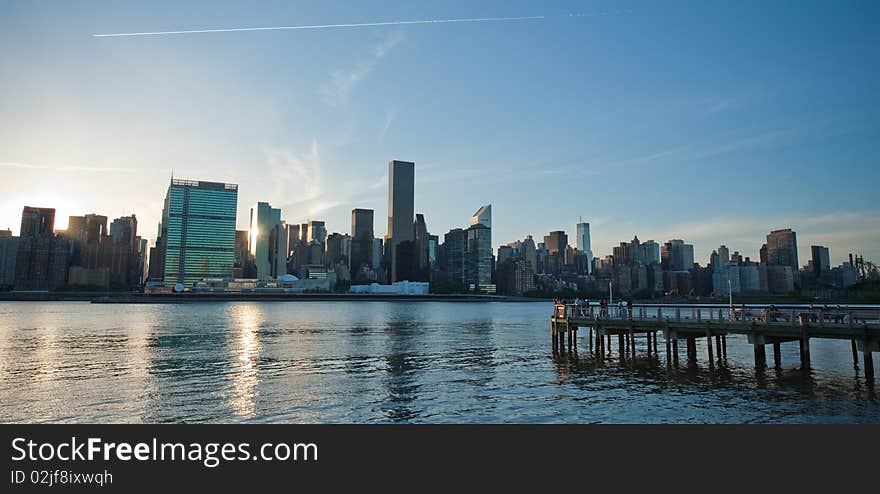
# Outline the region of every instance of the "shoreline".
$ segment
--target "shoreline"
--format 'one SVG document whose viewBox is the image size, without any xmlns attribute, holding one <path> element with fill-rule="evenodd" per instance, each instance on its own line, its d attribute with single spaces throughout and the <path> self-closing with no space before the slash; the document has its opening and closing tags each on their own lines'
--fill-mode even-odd
<svg viewBox="0 0 880 494">
<path fill-rule="evenodd" d="M 548 302 L 553 299 L 546 299 L 498 295 L 456 294 L 400 295 L 332 293 L 293 294 L 154 294 L 99 292 L 0 292 L 0 302 L 8 301 L 23 302 L 85 302 L 109 304 L 166 304 L 212 302 L 231 302 L 254 301 L 277 302 L 317 301 L 422 301 L 445 302 Z"/>
<path fill-rule="evenodd" d="M 86 302 L 102 304 L 179 304 L 209 302 L 313 302 L 317 301 L 336 302 L 455 302 L 487 303 L 492 302 L 515 303 L 519 302 L 536 303 L 552 303 L 554 299 L 497 295 L 463 294 L 438 294 L 416 295 L 384 294 L 318 293 L 276 294 L 150 294 L 122 292 L 16 292 L 0 292 L 0 302 Z M 635 304 L 648 307 L 695 307 L 699 306 L 723 308 L 727 306 L 726 301 L 708 299 L 698 300 L 683 300 L 679 299 L 659 300 L 634 300 Z M 806 307 L 810 303 L 795 299 L 771 299 L 762 300 L 745 300 L 734 302 L 736 306 L 745 305 L 752 308 L 773 305 L 792 307 L 797 306 Z M 880 306 L 876 301 L 857 301 L 825 302 L 815 301 L 816 306 L 831 306 L 837 304 L 874 309 Z"/>
</svg>

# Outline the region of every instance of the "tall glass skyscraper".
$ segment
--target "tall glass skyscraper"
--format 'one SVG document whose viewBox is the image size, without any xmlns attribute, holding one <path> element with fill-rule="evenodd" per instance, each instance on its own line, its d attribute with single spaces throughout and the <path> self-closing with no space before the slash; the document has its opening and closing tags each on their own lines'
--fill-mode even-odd
<svg viewBox="0 0 880 494">
<path fill-rule="evenodd" d="M 385 245 L 386 253 L 389 259 L 390 281 L 400 281 L 408 278 L 416 261 L 413 256 L 415 249 L 414 245 L 408 245 L 404 247 L 403 252 L 398 252 L 399 245 L 403 242 L 413 243 L 415 239 L 414 220 L 414 163 L 395 160 L 389 163 L 389 186 L 388 227 Z"/>
<path fill-rule="evenodd" d="M 592 270 L 592 262 L 593 254 L 591 248 L 590 223 L 581 222 L 576 225 L 576 245 L 579 251 L 581 251 L 587 258 L 587 274 L 591 274 Z"/>
<path fill-rule="evenodd" d="M 374 221 L 374 211 L 370 209 L 352 209 L 352 230 L 350 268 L 354 278 L 363 266 L 372 267 L 374 235 L 373 225 Z"/>
<path fill-rule="evenodd" d="M 284 236 L 284 244 L 288 243 L 285 235 L 280 235 L 282 223 L 281 218 L 281 209 L 273 208 L 266 202 L 259 202 L 250 212 L 249 240 L 251 257 L 253 255 L 257 278 L 264 280 L 273 278 L 279 274 L 286 274 L 286 272 L 276 274 L 278 266 L 277 260 L 279 256 L 279 237 Z M 280 249 L 281 253 L 286 252 L 286 244 Z"/>
<path fill-rule="evenodd" d="M 166 195 L 157 247 L 163 252 L 163 273 L 166 286 L 180 283 L 187 287 L 204 278 L 224 278 L 232 276 L 235 257 L 235 235 L 238 185 L 212 182 L 172 179 Z"/>
</svg>

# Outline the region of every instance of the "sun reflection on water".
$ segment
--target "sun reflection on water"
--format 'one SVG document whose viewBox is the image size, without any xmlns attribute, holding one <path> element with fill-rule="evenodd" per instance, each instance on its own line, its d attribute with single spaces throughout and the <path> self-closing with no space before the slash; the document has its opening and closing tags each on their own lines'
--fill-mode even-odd
<svg viewBox="0 0 880 494">
<path fill-rule="evenodd" d="M 230 307 L 231 317 L 235 337 L 230 348 L 231 355 L 235 369 L 233 380 L 233 395 L 230 399 L 230 405 L 235 414 L 243 418 L 252 418 L 256 413 L 257 387 L 260 381 L 257 365 L 261 350 L 258 332 L 263 320 L 262 310 L 258 304 L 244 304 Z"/>
</svg>

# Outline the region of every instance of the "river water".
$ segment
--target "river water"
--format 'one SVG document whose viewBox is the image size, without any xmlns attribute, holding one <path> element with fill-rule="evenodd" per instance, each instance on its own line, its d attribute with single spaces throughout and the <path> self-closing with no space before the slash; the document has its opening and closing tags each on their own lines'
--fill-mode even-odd
<svg viewBox="0 0 880 494">
<path fill-rule="evenodd" d="M 211 302 L 180 304 L 95 304 L 71 302 L 0 302 L 0 419 L 4 422 L 148 422 L 227 422 L 356 423 L 392 422 L 503 423 L 678 423 L 829 422 L 880 423 L 880 402 L 859 369 L 854 368 L 848 341 L 811 340 L 812 371 L 800 371 L 797 343 L 783 344 L 782 369 L 772 368 L 772 351 L 768 351 L 769 369 L 756 372 L 752 348 L 741 336 L 728 336 L 727 364 L 710 371 L 706 365 L 704 341 L 699 343 L 697 365 L 682 364 L 679 369 L 666 369 L 662 333 L 659 359 L 648 359 L 641 338 L 635 363 L 614 358 L 598 364 L 590 354 L 585 331 L 581 331 L 579 355 L 553 356 L 549 331 L 550 303 L 396 302 Z"/>
</svg>

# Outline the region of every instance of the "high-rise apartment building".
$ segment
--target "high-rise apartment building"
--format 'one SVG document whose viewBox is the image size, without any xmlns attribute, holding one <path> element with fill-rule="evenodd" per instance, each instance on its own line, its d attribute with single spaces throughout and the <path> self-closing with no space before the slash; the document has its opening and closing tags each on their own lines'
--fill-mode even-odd
<svg viewBox="0 0 880 494">
<path fill-rule="evenodd" d="M 664 270 L 669 271 L 690 271 L 694 266 L 694 250 L 692 244 L 685 244 L 683 240 L 679 239 L 674 239 L 665 243 L 661 249 L 661 262 Z"/>
<path fill-rule="evenodd" d="M 465 277 L 465 281 L 470 291 L 481 292 L 488 292 L 495 291 L 492 285 L 492 276 L 493 260 L 491 238 L 491 229 L 480 222 L 469 227 L 466 232 Z"/>
</svg>

